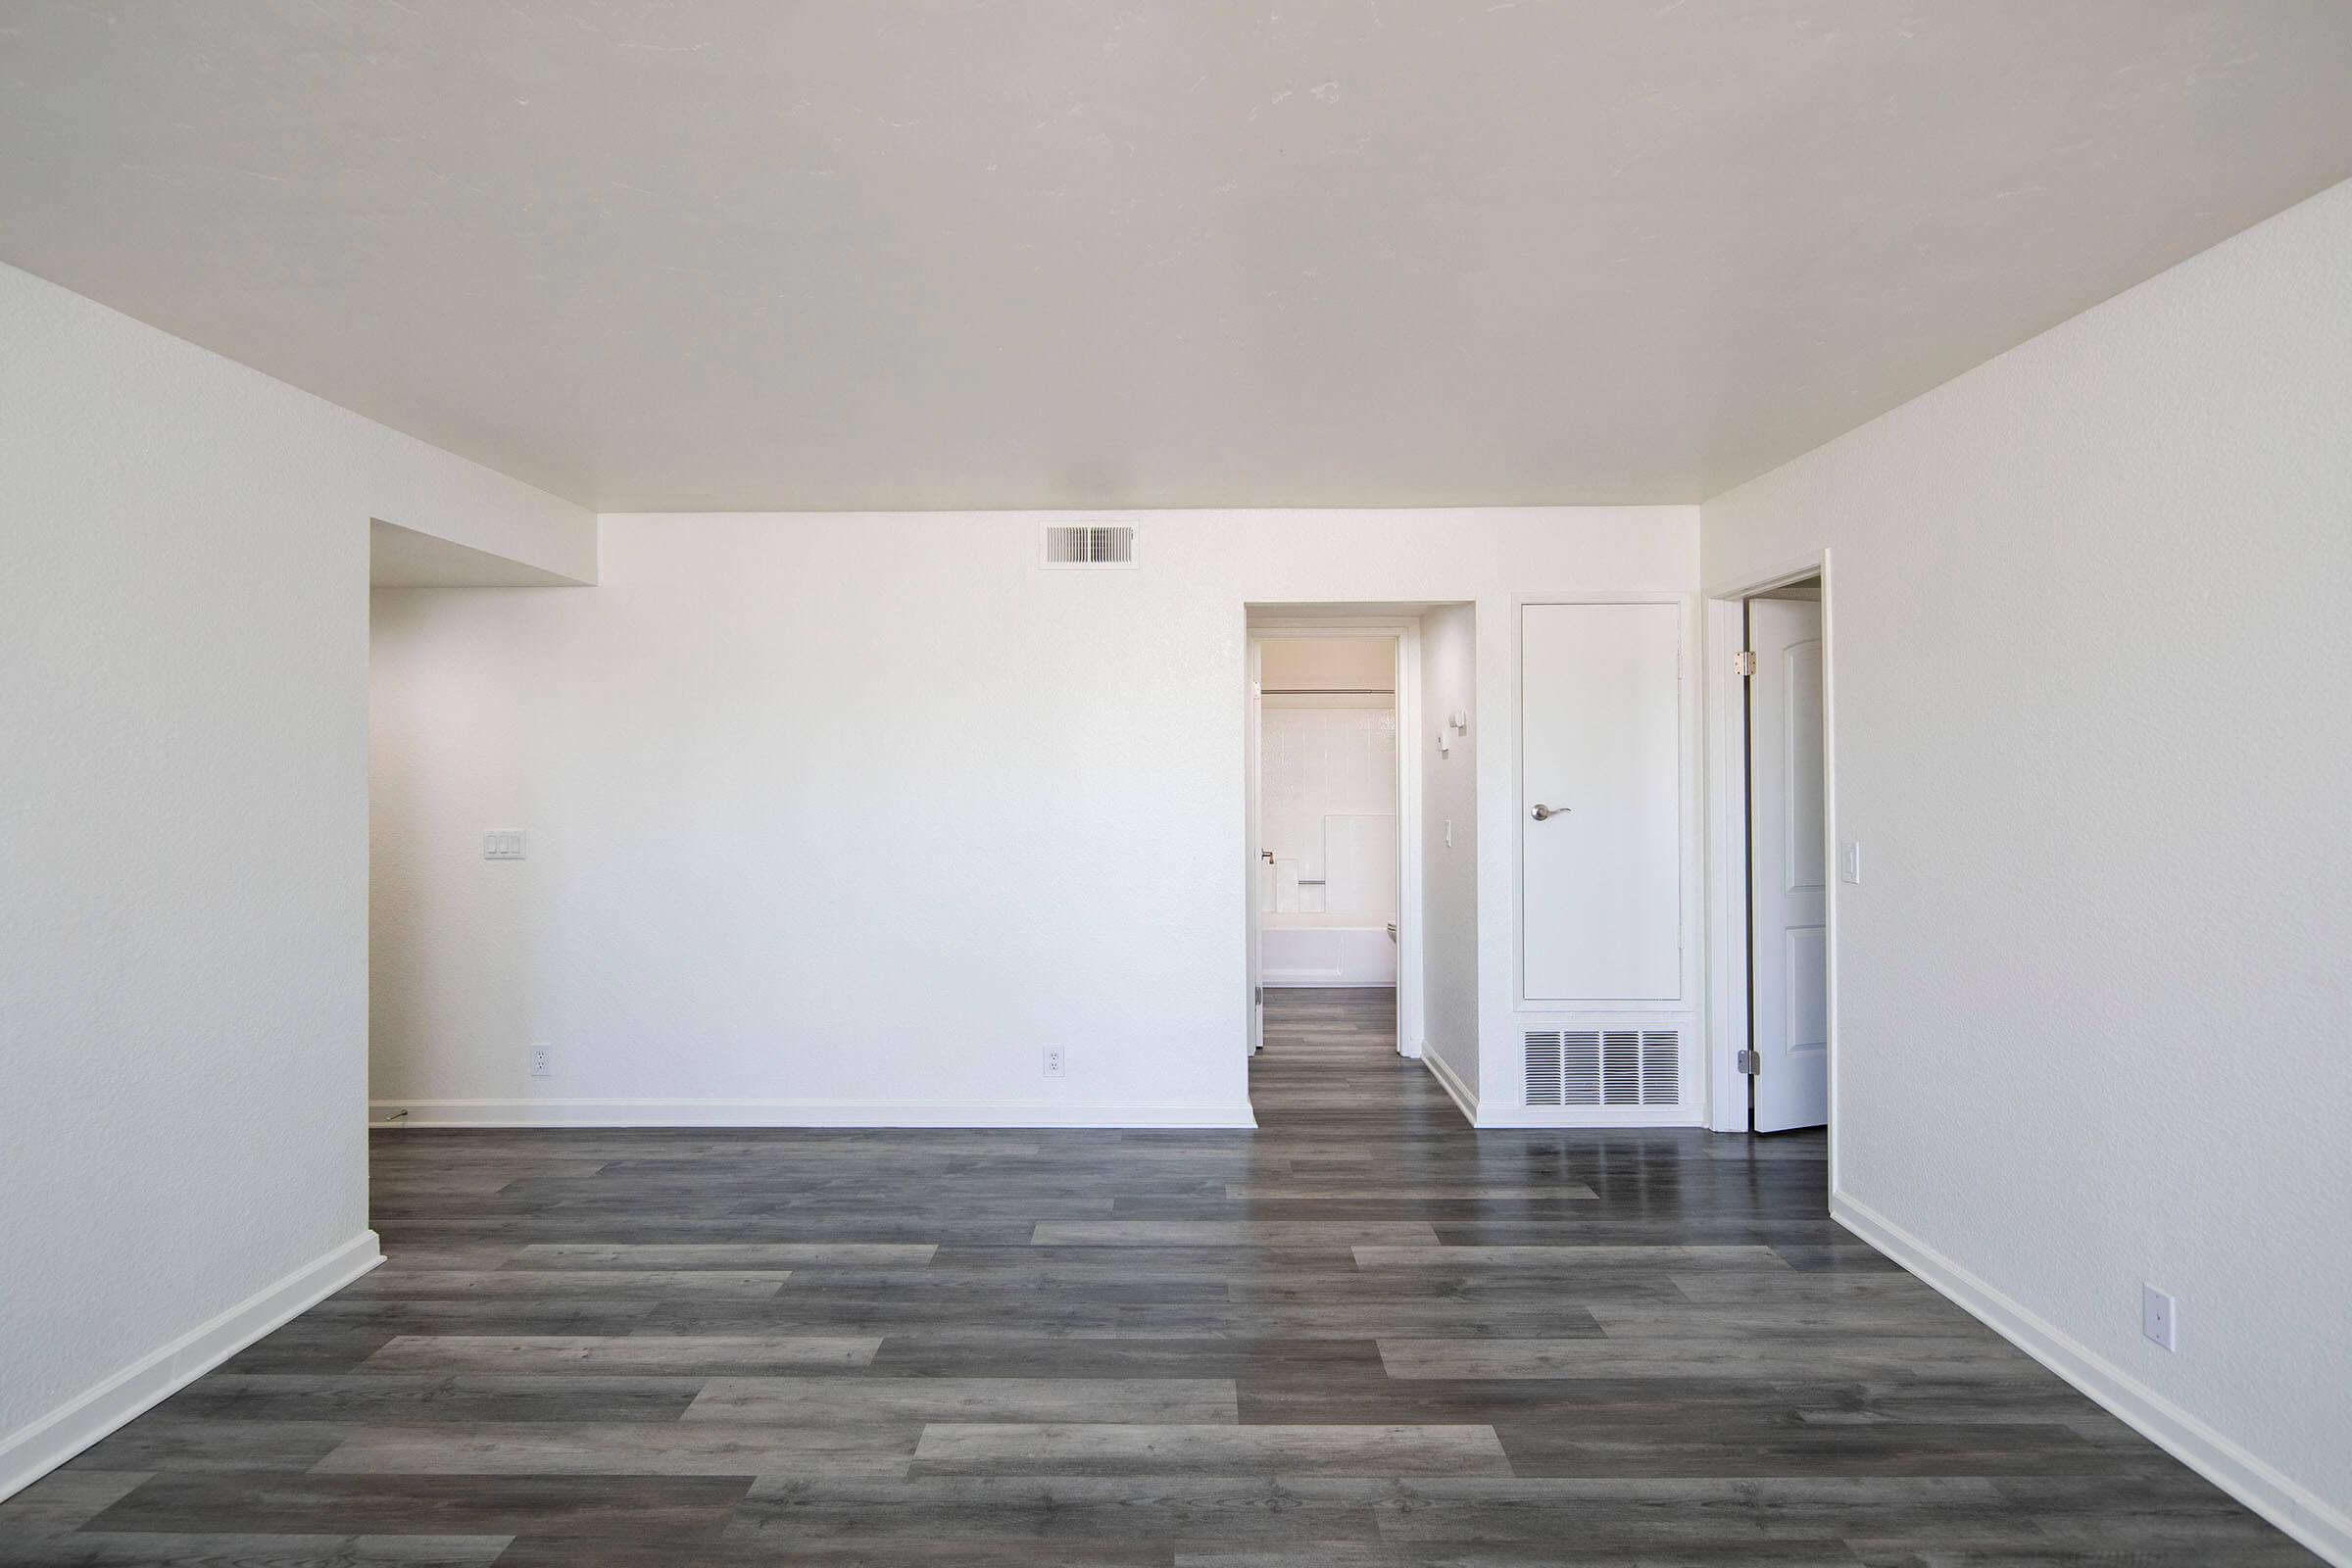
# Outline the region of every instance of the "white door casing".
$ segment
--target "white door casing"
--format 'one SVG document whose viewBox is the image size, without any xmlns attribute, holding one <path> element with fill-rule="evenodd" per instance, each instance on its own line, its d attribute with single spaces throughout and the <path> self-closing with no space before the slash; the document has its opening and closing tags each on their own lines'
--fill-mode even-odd
<svg viewBox="0 0 2352 1568">
<path fill-rule="evenodd" d="M 1828 1116 L 1827 862 L 1823 723 L 1823 647 L 1820 604 L 1760 598 L 1747 606 L 1754 669 L 1748 681 L 1751 998 L 1751 1048 L 1756 1054 L 1753 1126 L 1760 1133 L 1822 1125 Z"/>
<path fill-rule="evenodd" d="M 1249 859 L 1246 875 L 1247 901 L 1247 1000 L 1249 1023 L 1245 1045 L 1246 1055 L 1254 1055 L 1263 1046 L 1263 973 L 1261 932 L 1262 891 L 1267 884 L 1261 870 L 1262 815 L 1262 650 L 1254 637 L 1248 642 L 1248 685 L 1246 719 L 1247 813 L 1246 850 Z"/>
<path fill-rule="evenodd" d="M 1529 1002 L 1650 1003 L 1679 1001 L 1682 994 L 1680 606 L 1664 603 L 1595 603 L 1523 606 L 1521 834 L 1522 989 Z"/>
</svg>

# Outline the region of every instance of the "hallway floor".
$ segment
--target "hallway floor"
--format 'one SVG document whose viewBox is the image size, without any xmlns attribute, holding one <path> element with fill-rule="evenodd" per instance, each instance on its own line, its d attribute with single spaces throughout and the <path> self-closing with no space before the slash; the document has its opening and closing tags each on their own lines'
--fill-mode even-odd
<svg viewBox="0 0 2352 1568">
<path fill-rule="evenodd" d="M 1423 1067 L 1395 1056 L 1389 993 L 1275 991 L 1252 1087 L 1260 1132 L 391 1132 L 374 1135 L 374 1218 L 391 1260 L 0 1507 L 0 1560 L 12 1564 L 1079 1564 L 1219 1568 L 1529 1565 L 2271 1565 L 2317 1561 L 1826 1219 L 1822 1138 L 1752 1140 L 1676 1131 L 1473 1134 Z"/>
</svg>

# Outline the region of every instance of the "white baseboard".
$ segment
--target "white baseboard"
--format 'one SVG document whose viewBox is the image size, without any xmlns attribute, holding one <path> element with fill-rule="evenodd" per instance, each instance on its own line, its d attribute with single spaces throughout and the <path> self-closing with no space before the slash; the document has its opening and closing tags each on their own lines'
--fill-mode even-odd
<svg viewBox="0 0 2352 1568">
<path fill-rule="evenodd" d="M 1437 1052 L 1428 1048 L 1425 1041 L 1420 1058 L 1428 1069 L 1463 1112 L 1473 1128 L 1479 1127 L 1479 1104 L 1477 1093 L 1470 1089 Z"/>
<path fill-rule="evenodd" d="M 0 1499 L 14 1494 L 383 1261 L 377 1235 L 371 1229 L 300 1268 L 130 1365 L 25 1427 L 0 1440 Z"/>
<path fill-rule="evenodd" d="M 1216 1129 L 1256 1127 L 1250 1105 L 1078 1105 L 1061 1103 L 875 1102 L 710 1099 L 687 1100 L 549 1099 L 545 1100 L 389 1100 L 370 1102 L 369 1124 L 414 1127 L 710 1127 L 972 1129 L 977 1128 Z"/>
<path fill-rule="evenodd" d="M 1831 1217 L 1973 1315 L 2146 1438 L 2330 1563 L 2352 1566 L 2352 1515 L 2347 1515 L 1877 1211 L 1845 1193 L 1831 1196 Z"/>
</svg>

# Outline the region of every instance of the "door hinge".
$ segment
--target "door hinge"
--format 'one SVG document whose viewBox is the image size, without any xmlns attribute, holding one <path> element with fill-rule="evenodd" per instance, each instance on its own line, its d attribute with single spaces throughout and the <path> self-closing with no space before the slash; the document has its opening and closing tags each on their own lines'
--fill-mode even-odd
<svg viewBox="0 0 2352 1568">
<path fill-rule="evenodd" d="M 1737 1054 L 1737 1069 L 1740 1074 L 1753 1076 L 1758 1074 L 1760 1065 L 1759 1054 L 1753 1050 L 1741 1050 Z"/>
<path fill-rule="evenodd" d="M 1757 668 L 1757 655 L 1752 651 L 1740 651 L 1735 655 L 1735 674 L 1743 677 L 1753 676 Z"/>
</svg>

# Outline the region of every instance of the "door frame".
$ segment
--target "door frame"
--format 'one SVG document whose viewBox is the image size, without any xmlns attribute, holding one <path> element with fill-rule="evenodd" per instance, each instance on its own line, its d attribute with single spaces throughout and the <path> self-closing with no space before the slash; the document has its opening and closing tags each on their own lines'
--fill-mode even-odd
<svg viewBox="0 0 2352 1568">
<path fill-rule="evenodd" d="M 1245 994 L 1248 1021 L 1245 1042 L 1245 1061 L 1254 1057 L 1263 1045 L 1262 918 L 1258 895 L 1262 833 L 1262 659 L 1259 641 L 1251 636 L 1246 645 L 1245 740 L 1246 761 L 1246 847 L 1249 857 L 1245 901 L 1247 937 Z"/>
<path fill-rule="evenodd" d="M 1830 1189 L 1837 1190 L 1840 1047 L 1838 979 L 1840 859 L 1837 805 L 1835 585 L 1831 551 L 1827 547 L 1774 569 L 1707 587 L 1705 595 L 1705 845 L 1706 1019 L 1708 1042 L 1708 1125 L 1717 1132 L 1747 1132 L 1747 1092 L 1736 1055 L 1746 1047 L 1749 1021 L 1748 795 L 1746 773 L 1745 690 L 1733 660 L 1745 646 L 1743 608 L 1747 598 L 1817 575 L 1821 584 L 1823 661 L 1824 841 L 1829 859 L 1826 904 Z"/>
<path fill-rule="evenodd" d="M 1396 1049 L 1402 1057 L 1421 1058 L 1424 1045 L 1422 775 L 1424 747 L 1420 686 L 1420 625 L 1417 618 L 1347 615 L 1345 606 L 1335 606 L 1333 615 L 1249 614 L 1246 618 L 1248 692 L 1253 706 L 1257 699 L 1258 646 L 1264 641 L 1389 636 L 1396 640 L 1396 790 L 1398 834 Z M 1246 832 L 1248 925 L 1251 949 L 1245 961 L 1253 985 L 1256 968 L 1258 859 L 1257 759 L 1253 748 L 1245 784 L 1251 802 Z"/>
</svg>

